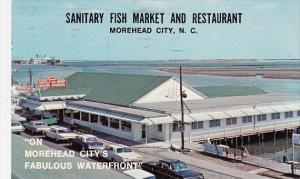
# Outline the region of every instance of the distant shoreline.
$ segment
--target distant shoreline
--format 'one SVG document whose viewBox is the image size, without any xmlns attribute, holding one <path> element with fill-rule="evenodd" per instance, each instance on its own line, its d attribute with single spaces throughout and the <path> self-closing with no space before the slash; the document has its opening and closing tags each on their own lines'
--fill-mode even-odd
<svg viewBox="0 0 300 179">
<path fill-rule="evenodd" d="M 208 75 L 217 76 L 238 77 L 255 77 L 259 76 L 263 78 L 278 79 L 293 79 L 300 80 L 300 68 L 289 68 L 281 67 L 283 68 L 275 67 L 257 67 L 252 67 L 200 67 L 185 67 L 182 69 L 182 73 L 187 74 L 195 74 Z M 160 71 L 163 71 L 171 73 L 179 73 L 179 68 L 171 67 L 167 67 L 163 68 L 159 68 Z"/>
</svg>

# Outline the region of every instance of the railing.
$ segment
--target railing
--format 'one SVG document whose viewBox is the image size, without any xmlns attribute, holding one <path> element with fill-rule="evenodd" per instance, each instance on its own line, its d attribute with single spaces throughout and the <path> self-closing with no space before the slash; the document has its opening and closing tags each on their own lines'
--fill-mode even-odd
<svg viewBox="0 0 300 179">
<path fill-rule="evenodd" d="M 287 119 L 289 120 L 279 121 L 265 122 L 263 123 L 261 122 L 254 124 L 243 126 L 227 128 L 221 128 L 213 130 L 208 129 L 204 131 L 194 132 L 189 133 L 189 140 L 192 141 L 193 137 L 193 136 L 198 139 L 204 139 L 204 140 L 208 138 L 223 138 L 227 137 L 240 136 L 244 135 L 251 134 L 266 132 L 271 131 L 282 130 L 292 128 L 299 126 L 300 126 L 300 119 Z"/>
</svg>

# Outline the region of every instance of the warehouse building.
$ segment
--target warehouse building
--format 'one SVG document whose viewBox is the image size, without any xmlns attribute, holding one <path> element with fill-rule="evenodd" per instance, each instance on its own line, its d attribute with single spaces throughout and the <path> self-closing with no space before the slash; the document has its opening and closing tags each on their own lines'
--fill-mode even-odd
<svg viewBox="0 0 300 179">
<path fill-rule="evenodd" d="M 93 73 L 77 72 L 67 78 L 68 84 L 66 88 L 54 88 L 43 90 L 38 90 L 33 94 L 27 97 L 22 107 L 40 113 L 50 115 L 56 113 L 63 122 L 70 123 L 77 122 L 94 130 L 139 142 L 147 142 L 153 139 L 165 141 L 176 140 L 180 139 L 181 122 L 179 84 L 179 80 L 174 77 L 168 76 L 132 75 L 102 73 Z M 300 126 L 300 97 L 273 94 L 269 94 L 256 87 L 236 86 L 227 86 L 205 87 L 193 88 L 187 84 L 183 84 L 183 90 L 188 96 L 184 99 L 185 105 L 185 113 L 184 117 L 185 125 L 185 138 L 191 140 L 204 140 L 208 138 L 218 138 L 253 134 L 253 133 L 277 130 L 293 129 Z"/>
</svg>

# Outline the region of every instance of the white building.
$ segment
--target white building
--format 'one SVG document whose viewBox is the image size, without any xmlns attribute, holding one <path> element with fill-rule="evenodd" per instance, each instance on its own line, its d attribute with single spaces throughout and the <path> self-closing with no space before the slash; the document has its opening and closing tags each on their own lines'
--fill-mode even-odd
<svg viewBox="0 0 300 179">
<path fill-rule="evenodd" d="M 175 77 L 164 76 L 126 75 L 102 73 L 76 73 L 67 78 L 68 87 L 64 88 L 46 89 L 48 90 L 38 92 L 25 102 L 22 107 L 49 115 L 49 110 L 53 113 L 57 113 L 64 122 L 69 123 L 77 122 L 82 125 L 90 127 L 94 131 L 98 131 L 140 142 L 146 142 L 152 139 L 156 139 L 166 141 L 180 139 L 180 120 L 181 122 L 179 87 L 179 82 Z M 185 111 L 184 120 L 186 123 L 184 132 L 186 139 L 193 140 L 203 140 L 207 138 L 220 138 L 245 135 L 276 130 L 294 129 L 300 126 L 300 97 L 270 94 L 257 90 L 252 89 L 252 93 L 243 88 L 236 96 L 226 95 L 230 89 L 226 88 L 223 92 L 225 97 L 218 97 L 210 98 L 209 92 L 214 90 L 206 90 L 204 94 L 199 88 L 193 88 L 184 83 L 183 89 L 187 95 L 185 99 Z M 240 87 L 231 87 L 235 90 Z M 220 91 L 221 87 L 215 87 Z"/>
</svg>

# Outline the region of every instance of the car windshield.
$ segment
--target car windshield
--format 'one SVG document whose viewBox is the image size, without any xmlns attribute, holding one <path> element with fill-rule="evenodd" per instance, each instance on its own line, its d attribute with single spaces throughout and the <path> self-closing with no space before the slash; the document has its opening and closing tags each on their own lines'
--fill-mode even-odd
<svg viewBox="0 0 300 179">
<path fill-rule="evenodd" d="M 181 162 L 177 162 L 173 164 L 171 164 L 172 170 L 178 172 L 178 171 L 182 171 L 187 169 L 187 165 L 185 163 Z"/>
<path fill-rule="evenodd" d="M 95 137 L 88 137 L 87 139 L 86 137 L 86 142 L 97 142 L 99 140 Z"/>
<path fill-rule="evenodd" d="M 98 147 L 103 146 L 103 145 L 104 144 L 98 141 L 94 142 L 91 142 L 87 143 L 91 146 L 95 146 L 93 147 L 100 146 Z"/>
<path fill-rule="evenodd" d="M 119 148 L 117 149 L 117 153 L 124 153 L 131 152 L 133 151 L 129 148 L 125 147 L 123 148 Z"/>
<path fill-rule="evenodd" d="M 34 124 L 37 126 L 46 126 L 46 124 L 41 122 L 37 123 Z"/>
<path fill-rule="evenodd" d="M 19 123 L 14 122 L 16 123 L 11 123 L 11 126 L 21 126 L 21 124 Z"/>
<path fill-rule="evenodd" d="M 60 129 L 56 132 L 61 133 L 70 133 L 70 130 L 68 129 Z"/>
</svg>

